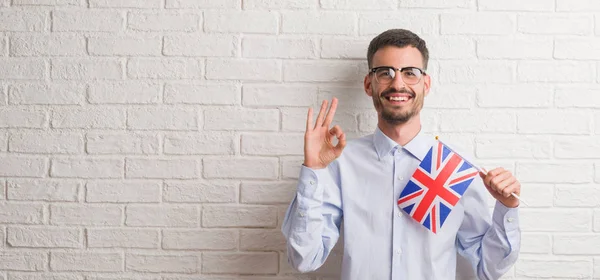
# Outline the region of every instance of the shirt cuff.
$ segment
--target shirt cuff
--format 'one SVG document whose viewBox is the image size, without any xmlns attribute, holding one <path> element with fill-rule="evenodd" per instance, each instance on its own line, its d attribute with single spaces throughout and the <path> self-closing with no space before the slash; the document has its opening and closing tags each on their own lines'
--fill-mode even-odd
<svg viewBox="0 0 600 280">
<path fill-rule="evenodd" d="M 507 207 L 497 200 L 493 212 L 493 222 L 502 229 L 506 232 L 510 232 L 519 229 L 519 222 L 518 207 L 512 208 Z"/>
<path fill-rule="evenodd" d="M 328 168 L 316 169 L 310 168 L 302 164 L 299 176 L 299 186 L 298 190 L 299 194 L 305 197 L 312 197 L 317 189 L 317 186 L 324 185 L 324 180 L 328 172 Z"/>
</svg>

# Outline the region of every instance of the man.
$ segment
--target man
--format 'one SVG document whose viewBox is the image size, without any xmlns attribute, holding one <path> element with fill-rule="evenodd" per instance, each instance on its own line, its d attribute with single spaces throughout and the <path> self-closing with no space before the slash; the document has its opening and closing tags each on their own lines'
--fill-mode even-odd
<svg viewBox="0 0 600 280">
<path fill-rule="evenodd" d="M 338 125 L 330 129 L 338 101 L 334 98 L 329 109 L 325 100 L 313 126 L 312 109 L 308 110 L 304 150 L 304 162 L 300 173 L 296 196 L 287 210 L 282 230 L 287 240 L 288 260 L 293 267 L 302 272 L 314 271 L 324 263 L 339 238 L 342 216 L 344 221 L 344 251 L 342 267 L 342 279 L 456 279 L 456 252 L 468 260 L 479 279 L 499 279 L 516 262 L 520 246 L 520 230 L 518 224 L 518 200 L 510 193 L 520 194 L 520 184 L 509 171 L 498 168 L 476 177 L 445 220 L 442 228 L 433 233 L 398 207 L 397 202 L 402 190 L 435 141 L 434 137 L 425 135 L 421 129 L 420 112 L 431 85 L 431 78 L 426 72 L 429 55 L 425 42 L 411 31 L 395 29 L 384 32 L 373 39 L 369 45 L 367 58 L 370 70 L 364 79 L 364 89 L 371 98 L 378 114 L 377 130 L 372 134 L 346 143 L 345 135 Z M 497 200 L 490 219 L 486 198 L 488 192 Z M 339 141 L 333 146 L 334 135 Z"/>
</svg>

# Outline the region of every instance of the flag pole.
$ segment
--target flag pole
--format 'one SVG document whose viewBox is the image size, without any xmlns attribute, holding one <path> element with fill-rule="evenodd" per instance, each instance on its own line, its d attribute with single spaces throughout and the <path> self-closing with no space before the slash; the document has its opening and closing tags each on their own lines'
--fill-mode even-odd
<svg viewBox="0 0 600 280">
<path fill-rule="evenodd" d="M 462 159 L 464 160 L 480 172 L 484 174 L 485 175 L 487 175 L 488 172 L 481 168 L 477 165 L 471 162 L 464 158 Z M 440 136 L 435 136 L 435 139 L 444 145 L 453 152 L 453 153 L 458 154 L 457 152 L 448 145 L 440 140 L 439 137 Z M 513 192 L 511 195 L 516 198 L 521 202 L 527 206 L 529 206 L 520 196 Z"/>
</svg>

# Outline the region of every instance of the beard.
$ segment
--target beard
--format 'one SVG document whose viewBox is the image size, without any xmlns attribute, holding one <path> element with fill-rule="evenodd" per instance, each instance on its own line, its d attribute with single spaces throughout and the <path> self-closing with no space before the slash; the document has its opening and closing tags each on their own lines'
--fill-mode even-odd
<svg viewBox="0 0 600 280">
<path fill-rule="evenodd" d="M 423 106 L 424 90 L 421 94 L 417 94 L 409 89 L 406 88 L 398 89 L 392 87 L 384 91 L 378 96 L 373 95 L 372 97 L 374 105 L 377 110 L 381 114 L 381 118 L 388 123 L 394 125 L 403 124 L 407 122 L 420 112 Z M 408 101 L 413 101 L 409 108 L 402 108 L 389 104 L 385 105 L 387 95 L 398 93 L 410 94 L 412 98 Z"/>
</svg>

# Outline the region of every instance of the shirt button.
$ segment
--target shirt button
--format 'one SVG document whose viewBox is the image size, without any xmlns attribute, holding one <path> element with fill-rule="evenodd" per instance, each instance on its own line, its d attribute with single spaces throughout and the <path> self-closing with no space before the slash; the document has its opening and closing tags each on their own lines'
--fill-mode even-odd
<svg viewBox="0 0 600 280">
<path fill-rule="evenodd" d="M 401 217 L 402 217 L 402 212 L 398 212 L 398 216 Z"/>
<path fill-rule="evenodd" d="M 508 220 L 507 221 L 510 223 L 512 223 L 514 220 L 515 219 L 511 217 L 506 219 Z"/>
<path fill-rule="evenodd" d="M 397 249 L 396 252 L 396 254 L 400 255 L 402 252 L 402 250 L 401 249 Z"/>
<path fill-rule="evenodd" d="M 404 178 L 402 176 L 398 176 L 397 179 L 399 180 L 403 180 Z"/>
<path fill-rule="evenodd" d="M 305 215 L 305 214 L 301 212 L 301 213 L 298 214 L 302 217 L 306 216 Z"/>
<path fill-rule="evenodd" d="M 310 185 L 314 185 L 315 183 L 315 181 L 314 180 L 310 180 L 309 183 Z"/>
</svg>

